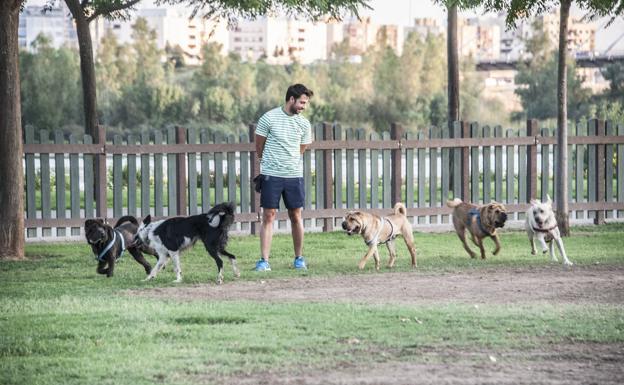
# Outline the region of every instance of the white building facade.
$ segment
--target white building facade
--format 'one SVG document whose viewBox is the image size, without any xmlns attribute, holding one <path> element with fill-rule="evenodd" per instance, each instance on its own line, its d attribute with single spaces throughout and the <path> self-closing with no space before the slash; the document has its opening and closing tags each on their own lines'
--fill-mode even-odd
<svg viewBox="0 0 624 385">
<path fill-rule="evenodd" d="M 274 17 L 262 17 L 255 20 L 240 21 L 229 33 L 229 50 L 240 55 L 243 60 L 252 61 L 263 59 L 272 64 L 287 64 L 296 61 L 303 64 L 308 64 L 317 60 L 325 60 L 327 56 L 327 24 Z"/>
</svg>

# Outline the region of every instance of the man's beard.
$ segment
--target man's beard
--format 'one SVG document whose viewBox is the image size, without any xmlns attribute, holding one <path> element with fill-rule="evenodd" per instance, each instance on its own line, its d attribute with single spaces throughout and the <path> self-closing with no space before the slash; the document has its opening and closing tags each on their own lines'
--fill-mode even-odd
<svg viewBox="0 0 624 385">
<path fill-rule="evenodd" d="M 299 112 L 296 107 L 297 106 L 294 105 L 290 106 L 289 111 L 292 114 L 299 114 Z"/>
</svg>

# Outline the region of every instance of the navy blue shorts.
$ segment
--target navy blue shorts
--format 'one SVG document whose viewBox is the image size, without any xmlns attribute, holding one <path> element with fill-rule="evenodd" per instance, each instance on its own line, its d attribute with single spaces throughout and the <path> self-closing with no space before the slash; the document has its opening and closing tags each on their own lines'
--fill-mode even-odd
<svg viewBox="0 0 624 385">
<path fill-rule="evenodd" d="M 291 209 L 302 208 L 304 205 L 305 194 L 304 187 L 304 181 L 302 177 L 287 178 L 265 175 L 263 175 L 261 190 L 261 207 L 268 208 L 278 209 L 280 198 L 283 197 L 286 208 Z"/>
</svg>

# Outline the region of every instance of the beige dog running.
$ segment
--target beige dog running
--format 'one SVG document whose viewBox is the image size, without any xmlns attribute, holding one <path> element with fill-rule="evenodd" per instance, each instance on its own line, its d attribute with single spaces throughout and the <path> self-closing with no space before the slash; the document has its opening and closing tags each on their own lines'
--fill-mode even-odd
<svg viewBox="0 0 624 385">
<path fill-rule="evenodd" d="M 465 234 L 466 228 L 470 233 L 472 241 L 479 247 L 482 259 L 486 258 L 482 240 L 487 237 L 493 238 L 496 247 L 492 254 L 497 255 L 501 247 L 496 229 L 503 227 L 507 217 L 506 210 L 503 204 L 495 202 L 482 206 L 478 206 L 470 203 L 466 203 L 458 198 L 454 198 L 456 199 L 447 201 L 447 206 L 453 208 L 453 222 L 456 232 L 463 244 L 464 248 L 473 259 L 477 255 L 471 250 L 466 241 Z"/>
<path fill-rule="evenodd" d="M 342 223 L 342 227 L 350 235 L 357 234 L 361 234 L 369 248 L 367 252 L 358 265 L 359 269 L 363 269 L 368 259 L 373 255 L 375 262 L 375 269 L 380 270 L 380 259 L 377 245 L 386 243 L 390 256 L 388 267 L 393 267 L 396 257 L 396 251 L 394 240 L 397 235 L 401 234 L 411 255 L 412 267 L 416 267 L 416 250 L 413 241 L 413 236 L 412 227 L 406 216 L 406 208 L 401 202 L 394 205 L 394 214 L 381 218 L 383 217 L 360 211 L 352 211 L 348 213 Z"/>
<path fill-rule="evenodd" d="M 537 200 L 531 200 L 531 206 L 526 214 L 526 218 L 525 225 L 530 243 L 531 247 L 531 252 L 534 256 L 536 253 L 534 238 L 537 238 L 541 245 L 543 253 L 550 251 L 551 261 L 558 262 L 554 249 L 554 243 L 556 243 L 563 260 L 564 265 L 570 266 L 572 263 L 568 258 L 565 251 L 556 219 L 555 214 L 552 208 L 551 196 L 547 195 L 547 200 L 543 203 Z M 547 247 L 546 243 L 550 244 Z"/>
</svg>

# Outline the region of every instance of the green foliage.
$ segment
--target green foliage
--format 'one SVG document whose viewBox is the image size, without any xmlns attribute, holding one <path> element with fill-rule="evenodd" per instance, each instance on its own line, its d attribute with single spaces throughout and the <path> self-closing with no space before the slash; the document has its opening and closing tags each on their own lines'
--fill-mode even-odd
<svg viewBox="0 0 624 385">
<path fill-rule="evenodd" d="M 202 63 L 198 66 L 180 65 L 174 48 L 158 50 L 154 35 L 143 19 L 138 19 L 134 27 L 134 39 L 132 44 L 120 44 L 113 35 L 107 35 L 101 41 L 96 59 L 99 118 L 109 132 L 122 133 L 127 130 L 149 129 L 177 125 L 237 134 L 247 132 L 247 125 L 256 121 L 266 111 L 283 103 L 286 87 L 300 81 L 316 91 L 306 115 L 312 122 L 337 121 L 346 126 L 362 127 L 370 131 L 386 131 L 392 122 L 402 122 L 409 132 L 433 126 L 446 127 L 446 57 L 445 42 L 442 36 L 412 34 L 407 37 L 400 57 L 379 38 L 379 44 L 365 51 L 361 63 L 350 62 L 349 54 L 337 48 L 330 61 L 310 64 L 271 65 L 262 60 L 255 63 L 244 62 L 238 54 L 222 55 L 222 46 L 212 43 L 202 47 Z M 461 66 L 465 84 L 461 96 L 465 115 L 471 119 L 481 121 L 480 114 L 488 110 L 491 103 L 482 101 L 480 80 L 470 61 Z M 78 117 L 80 101 L 78 57 L 76 52 L 70 51 L 74 61 L 75 101 L 65 105 L 75 109 Z M 44 98 L 53 106 L 51 95 L 43 94 Z M 45 120 L 47 115 L 38 114 L 36 118 Z M 500 123 L 500 115 L 491 119 Z M 33 60 L 23 62 L 28 67 Z"/>
<path fill-rule="evenodd" d="M 284 12 L 290 15 L 295 15 L 314 20 L 319 20 L 328 16 L 340 20 L 344 14 L 358 16 L 360 10 L 370 8 L 367 4 L 368 0 L 337 0 L 329 1 L 307 0 L 239 0 L 235 1 L 227 0 L 160 0 L 160 4 L 181 4 L 194 10 L 192 15 L 199 14 L 206 18 L 223 19 L 228 20 L 232 25 L 238 18 L 246 18 L 253 19 L 263 15 L 273 14 L 277 12 Z"/>
<path fill-rule="evenodd" d="M 560 6 L 563 1 L 549 0 L 487 0 L 483 1 L 475 1 L 487 11 L 493 11 L 506 12 L 507 15 L 506 20 L 508 27 L 513 28 L 520 19 L 529 19 L 536 15 L 545 13 Z M 567 0 L 568 3 L 572 3 L 585 12 L 587 16 L 591 18 L 608 16 L 613 18 L 624 13 L 624 0 Z"/>
<path fill-rule="evenodd" d="M 49 39 L 44 35 L 40 34 L 33 43 L 34 52 L 20 51 L 20 81 L 22 125 L 32 125 L 38 130 L 46 129 L 51 130 L 61 129 L 82 124 L 81 104 L 80 71 L 78 56 L 74 50 L 64 47 L 57 49 L 53 48 Z"/>
<path fill-rule="evenodd" d="M 609 83 L 609 88 L 602 93 L 593 97 L 593 103 L 589 111 L 587 116 L 619 122 L 624 121 L 624 65 L 620 63 L 613 63 L 602 69 L 602 73 L 604 77 Z"/>
<path fill-rule="evenodd" d="M 528 63 L 519 63 L 518 70 L 515 81 L 518 86 L 515 92 L 520 98 L 524 111 L 514 115 L 514 119 L 544 119 L 557 118 L 557 82 L 558 54 L 551 45 L 545 33 L 536 33 L 526 41 L 527 52 L 530 56 Z M 589 100 L 589 90 L 582 88 L 582 79 L 576 72 L 575 61 L 568 58 L 567 71 L 567 100 L 569 117 L 575 120 L 587 114 L 587 108 Z M 536 31 L 543 31 L 541 22 L 537 21 L 532 25 Z"/>
</svg>

